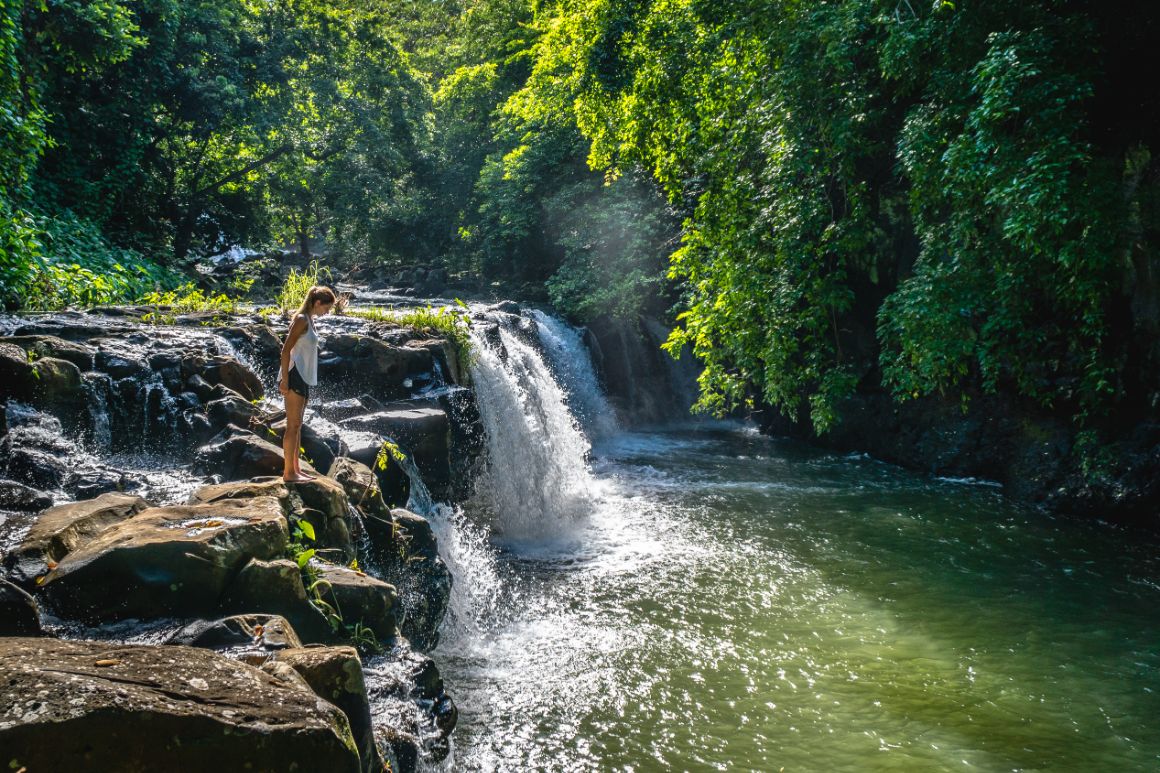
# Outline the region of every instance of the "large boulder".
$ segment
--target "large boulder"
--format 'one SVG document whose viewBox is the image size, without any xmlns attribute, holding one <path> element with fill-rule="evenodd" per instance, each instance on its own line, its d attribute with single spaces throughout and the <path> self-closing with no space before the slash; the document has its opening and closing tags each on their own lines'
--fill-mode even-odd
<svg viewBox="0 0 1160 773">
<path fill-rule="evenodd" d="M 38 606 L 35 601 L 27 592 L 0 577 L 0 637 L 15 636 L 37 636 L 41 634 Z"/>
<path fill-rule="evenodd" d="M 440 408 L 400 406 L 370 415 L 354 417 L 342 421 L 342 426 L 359 431 L 374 433 L 391 438 L 407 453 L 411 455 L 425 482 L 432 490 L 437 491 L 448 485 L 450 474 L 450 427 L 447 414 Z"/>
<path fill-rule="evenodd" d="M 30 354 L 14 344 L 0 343 L 0 403 L 9 399 L 20 400 L 51 411 L 55 414 L 71 416 L 84 402 L 84 388 L 80 369 L 71 361 L 49 357 L 36 358 L 30 361 Z"/>
<path fill-rule="evenodd" d="M 71 552 L 113 526 L 146 509 L 149 503 L 137 496 L 109 492 L 91 500 L 66 504 L 45 510 L 37 519 L 18 548 L 7 555 L 4 562 L 12 580 L 28 589 L 35 588 L 38 580 L 44 576 Z"/>
<path fill-rule="evenodd" d="M 284 554 L 288 544 L 288 527 L 279 501 L 269 496 L 246 500 L 229 500 L 210 504 L 149 509 L 115 525 L 65 556 L 44 580 L 42 594 L 58 615 L 95 623 L 113 619 L 211 615 L 219 609 L 221 595 L 250 558 L 271 559 Z"/>
<path fill-rule="evenodd" d="M 370 433 L 362 433 L 350 445 L 348 457 L 372 470 L 378 483 L 378 488 L 384 501 L 389 505 L 402 506 L 408 501 L 411 487 L 411 481 L 406 469 L 389 453 L 385 453 L 384 440 L 381 436 Z"/>
<path fill-rule="evenodd" d="M 5 684 L 5 701 L 0 710 L 0 743 L 6 765 L 14 771 L 72 769 L 139 772 L 161 770 L 221 770 L 359 772 L 360 758 L 345 715 L 336 707 L 295 683 L 283 681 L 252 667 L 207 650 L 185 647 L 126 645 L 46 639 L 0 638 L 0 684 Z"/>
<path fill-rule="evenodd" d="M 383 764 L 373 731 L 366 684 L 361 661 L 355 648 L 342 646 L 301 649 L 287 649 L 277 653 L 276 662 L 288 665 L 296 671 L 317 695 L 341 709 L 348 718 L 353 736 L 358 746 L 365 773 L 383 771 Z"/>
<path fill-rule="evenodd" d="M 334 436 L 324 436 L 308 424 L 303 423 L 301 430 L 300 446 L 303 452 L 305 460 L 314 468 L 321 471 L 328 470 L 336 457 L 346 454 L 349 450 L 341 438 Z M 286 428 L 286 422 L 284 419 L 271 424 L 268 436 L 269 441 L 281 446 Z"/>
<path fill-rule="evenodd" d="M 355 556 L 349 502 L 340 484 L 325 476 L 318 476 L 315 480 L 286 483 L 279 477 L 265 477 L 242 481 L 203 486 L 188 497 L 187 504 L 199 504 L 233 499 L 242 500 L 260 496 L 272 496 L 279 500 L 287 517 L 306 520 L 311 524 L 315 537 L 311 547 L 336 553 L 333 557 L 348 561 Z"/>
</svg>

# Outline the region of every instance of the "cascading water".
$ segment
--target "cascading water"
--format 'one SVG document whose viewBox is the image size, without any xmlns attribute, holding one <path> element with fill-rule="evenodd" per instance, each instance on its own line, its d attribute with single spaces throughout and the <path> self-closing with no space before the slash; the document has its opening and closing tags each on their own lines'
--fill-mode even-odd
<svg viewBox="0 0 1160 773">
<path fill-rule="evenodd" d="M 471 375 L 487 440 L 485 468 L 476 485 L 477 501 L 492 512 L 500 540 L 527 544 L 557 543 L 568 538 L 569 529 L 587 513 L 595 492 L 586 463 L 590 445 L 568 407 L 565 396 L 538 350 L 510 328 L 519 323 L 519 318 L 499 313 L 488 316 L 486 324 L 497 325 L 491 332 L 472 331 L 472 340 L 476 353 Z"/>
<path fill-rule="evenodd" d="M 594 442 L 612 437 L 620 431 L 614 409 L 608 401 L 596 375 L 588 349 L 578 331 L 565 323 L 539 310 L 531 310 L 530 314 L 536 323 L 536 327 L 542 347 L 558 380 L 565 388 L 568 405 L 590 439 Z"/>
</svg>

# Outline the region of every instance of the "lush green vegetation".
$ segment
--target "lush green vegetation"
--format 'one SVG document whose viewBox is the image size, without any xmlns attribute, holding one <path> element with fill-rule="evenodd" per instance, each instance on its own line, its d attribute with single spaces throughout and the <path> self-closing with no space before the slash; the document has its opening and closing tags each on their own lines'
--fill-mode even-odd
<svg viewBox="0 0 1160 773">
<path fill-rule="evenodd" d="M 912 1 L 664 0 L 209 0 L 65 0 L 5 4 L 0 29 L 0 273 L 8 303 L 48 307 L 100 303 L 170 289 L 192 260 L 238 244 L 311 252 L 321 242 L 334 269 L 440 265 L 456 276 L 550 301 L 575 319 L 680 312 L 671 347 L 691 346 L 705 363 L 701 406 L 713 412 L 764 402 L 824 430 L 840 418 L 842 400 L 855 390 L 889 389 L 899 400 L 938 394 L 964 403 L 987 390 L 1021 396 L 1093 428 L 1155 410 L 1160 331 L 1156 252 L 1160 97 L 1130 84 L 1155 66 L 1156 12 L 1142 0 Z M 294 273 L 281 307 L 296 307 L 310 270 Z"/>
</svg>

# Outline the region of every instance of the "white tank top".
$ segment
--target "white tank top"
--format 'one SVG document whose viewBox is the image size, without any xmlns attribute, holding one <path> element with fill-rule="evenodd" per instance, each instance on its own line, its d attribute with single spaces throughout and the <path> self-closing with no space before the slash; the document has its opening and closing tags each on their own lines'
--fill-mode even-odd
<svg viewBox="0 0 1160 773">
<path fill-rule="evenodd" d="M 319 338 L 314 328 L 311 315 L 306 315 L 307 328 L 297 340 L 291 351 L 291 367 L 297 369 L 299 374 L 307 385 L 313 386 L 317 385 L 317 363 L 319 347 Z"/>
</svg>

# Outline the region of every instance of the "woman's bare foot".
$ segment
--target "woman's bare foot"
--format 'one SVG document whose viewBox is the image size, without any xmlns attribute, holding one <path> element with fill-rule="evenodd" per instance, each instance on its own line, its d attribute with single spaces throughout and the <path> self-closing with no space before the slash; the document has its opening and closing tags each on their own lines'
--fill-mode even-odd
<svg viewBox="0 0 1160 773">
<path fill-rule="evenodd" d="M 283 475 L 283 482 L 304 482 L 314 480 L 314 476 L 309 476 L 302 473 L 298 473 L 288 476 Z"/>
</svg>

